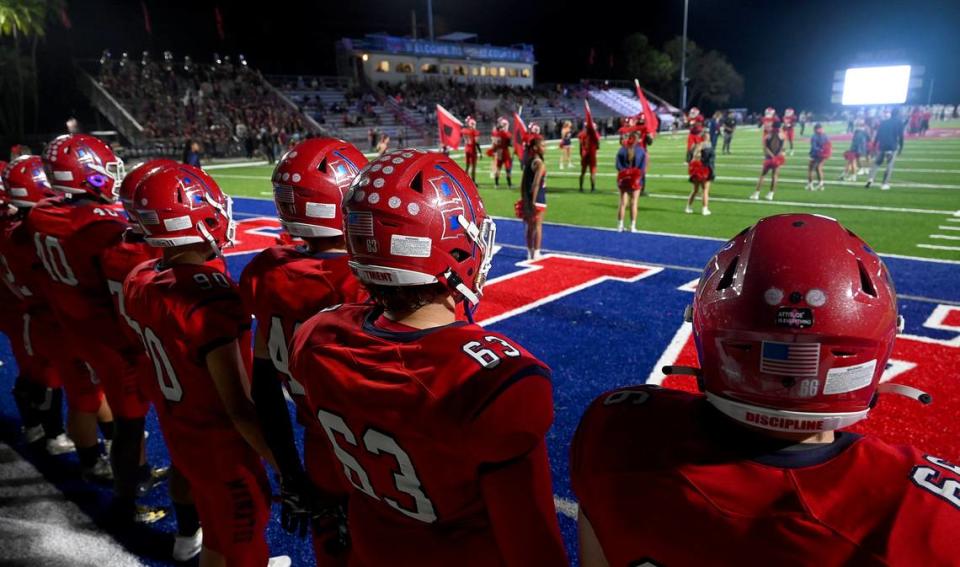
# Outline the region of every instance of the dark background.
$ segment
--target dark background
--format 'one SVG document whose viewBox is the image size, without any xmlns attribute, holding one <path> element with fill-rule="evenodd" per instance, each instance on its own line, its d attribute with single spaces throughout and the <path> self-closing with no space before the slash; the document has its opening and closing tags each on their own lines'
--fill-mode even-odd
<svg viewBox="0 0 960 567">
<path fill-rule="evenodd" d="M 406 36 L 411 30 L 411 10 L 416 10 L 420 35 L 426 36 L 426 0 L 356 0 L 301 2 L 277 0 L 259 3 L 200 0 L 145 0 L 152 24 L 152 35 L 145 31 L 142 4 L 136 0 L 75 0 L 69 3 L 70 29 L 54 23 L 40 52 L 46 127 L 60 127 L 64 116 L 75 110 L 70 58 L 97 58 L 103 48 L 110 48 L 117 57 L 125 50 L 138 61 L 142 50 L 150 50 L 156 59 L 167 48 L 179 59 L 189 53 L 196 60 L 208 60 L 214 51 L 229 55 L 245 54 L 253 66 L 267 73 L 335 74 L 334 43 L 338 38 L 380 31 Z M 818 0 L 769 1 L 691 0 L 688 36 L 704 48 L 723 51 L 745 79 L 745 95 L 730 106 L 827 109 L 834 71 L 851 63 L 858 53 L 894 49 L 906 54 L 911 64 L 927 66 L 922 102 L 926 102 L 930 77 L 935 77 L 933 102 L 960 102 L 960 32 L 960 1 Z M 497 44 L 530 43 L 537 49 L 537 81 L 575 81 L 581 78 L 622 78 L 620 42 L 628 33 L 643 32 L 656 47 L 682 31 L 683 0 L 653 2 L 590 0 L 584 4 L 567 0 L 544 2 L 509 0 L 434 0 L 436 35 L 454 31 L 478 32 L 480 41 Z M 214 14 L 215 5 L 221 10 L 225 39 L 219 39 Z M 595 65 L 587 65 L 590 48 L 596 48 Z M 659 93 L 672 101 L 678 101 L 677 91 Z"/>
</svg>

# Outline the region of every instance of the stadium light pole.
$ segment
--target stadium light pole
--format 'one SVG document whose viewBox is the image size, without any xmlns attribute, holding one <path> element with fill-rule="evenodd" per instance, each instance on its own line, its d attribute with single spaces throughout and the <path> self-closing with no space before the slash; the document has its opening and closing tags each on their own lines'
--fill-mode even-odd
<svg viewBox="0 0 960 567">
<path fill-rule="evenodd" d="M 429 40 L 433 41 L 435 39 L 434 34 L 433 13 L 432 4 L 432 0 L 427 0 L 427 16 L 428 32 L 428 36 Z"/>
<path fill-rule="evenodd" d="M 682 40 L 681 65 L 681 87 L 680 91 L 681 103 L 681 111 L 685 111 L 687 104 L 687 87 L 686 66 L 687 44 L 688 11 L 689 5 L 689 0 L 684 0 L 684 14 Z"/>
</svg>

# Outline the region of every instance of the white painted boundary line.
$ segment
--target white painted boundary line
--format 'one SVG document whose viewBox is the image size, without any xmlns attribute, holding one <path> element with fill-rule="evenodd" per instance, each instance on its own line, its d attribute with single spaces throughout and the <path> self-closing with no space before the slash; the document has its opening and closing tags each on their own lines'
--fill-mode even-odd
<svg viewBox="0 0 960 567">
<path fill-rule="evenodd" d="M 960 236 L 944 235 L 936 234 L 932 234 L 929 238 L 935 239 L 956 240 L 960 240 Z"/>
<path fill-rule="evenodd" d="M 956 226 L 949 226 L 941 225 L 937 227 L 942 230 L 949 230 L 960 231 L 960 227 Z M 953 220 L 951 219 L 946 219 L 949 220 Z"/>
</svg>

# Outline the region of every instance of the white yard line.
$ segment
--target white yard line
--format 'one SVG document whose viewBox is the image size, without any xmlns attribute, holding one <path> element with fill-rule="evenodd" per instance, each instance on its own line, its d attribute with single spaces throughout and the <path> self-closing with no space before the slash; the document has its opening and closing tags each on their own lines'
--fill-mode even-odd
<svg viewBox="0 0 960 567">
<path fill-rule="evenodd" d="M 894 183 L 896 188 L 912 188 L 935 189 L 960 190 L 960 185 L 930 184 L 906 182 Z M 748 182 L 752 184 L 756 183 L 757 177 L 737 177 L 718 175 L 715 180 L 721 181 Z M 864 183 L 860 182 L 828 181 L 828 187 L 850 187 L 863 188 Z M 679 174 L 664 174 L 648 173 L 647 178 L 680 179 L 688 179 L 689 175 Z M 806 185 L 807 180 L 800 178 L 786 178 L 780 177 L 779 183 Z M 548 179 L 553 176 L 572 177 L 579 177 L 579 173 L 575 171 L 571 172 L 562 171 L 560 172 L 548 172 Z M 611 172 L 597 172 L 597 177 L 614 177 L 618 174 Z"/>
<path fill-rule="evenodd" d="M 942 230 L 947 230 L 960 231 L 960 226 L 949 226 L 941 225 L 937 227 Z M 949 220 L 953 220 L 951 219 L 946 219 Z"/>
<path fill-rule="evenodd" d="M 269 165 L 269 162 L 265 161 L 254 161 L 250 162 L 228 163 L 203 166 L 202 170 L 212 170 L 236 168 L 252 167 L 256 167 Z"/>
<path fill-rule="evenodd" d="M 936 234 L 932 234 L 931 233 L 930 238 L 934 239 L 955 240 L 960 241 L 960 236 L 944 235 Z"/>
<path fill-rule="evenodd" d="M 941 215 L 949 212 L 941 210 L 924 209 L 914 208 L 886 207 L 863 205 L 858 205 L 785 201 L 768 201 L 763 199 L 755 201 L 747 199 L 737 199 L 711 196 L 710 201 L 740 203 L 760 205 L 779 205 L 808 208 L 828 208 L 899 213 L 936 214 Z M 654 198 L 681 200 L 687 200 L 688 197 L 681 195 L 650 194 L 649 197 Z"/>
<path fill-rule="evenodd" d="M 925 244 L 921 243 L 915 245 L 918 247 L 928 249 L 944 250 L 949 251 L 960 251 L 960 246 L 949 246 L 937 245 Z"/>
</svg>

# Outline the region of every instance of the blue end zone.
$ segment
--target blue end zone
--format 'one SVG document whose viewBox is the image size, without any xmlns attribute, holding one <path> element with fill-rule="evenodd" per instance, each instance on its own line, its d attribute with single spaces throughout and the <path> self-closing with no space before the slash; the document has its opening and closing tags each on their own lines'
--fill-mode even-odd
<svg viewBox="0 0 960 567">
<path fill-rule="evenodd" d="M 645 381 L 680 325 L 684 307 L 692 300 L 691 292 L 677 289 L 698 277 L 701 268 L 723 241 L 712 239 L 653 234 L 620 234 L 605 230 L 547 224 L 544 230 L 545 248 L 552 252 L 608 258 L 665 266 L 662 272 L 633 283 L 607 281 L 498 322 L 492 327 L 517 340 L 554 369 L 556 420 L 548 438 L 556 494 L 561 498 L 573 499 L 569 486 L 568 447 L 582 411 L 601 391 Z M 900 307 L 907 320 L 907 332 L 942 339 L 954 338 L 956 333 L 925 328 L 922 324 L 938 304 L 960 304 L 960 264 L 912 259 L 885 257 L 901 293 Z M 71 499 L 77 500 L 93 517 L 102 511 L 109 497 L 107 488 L 91 488 L 75 480 L 76 460 L 73 456 L 56 459 L 34 460 Z M 522 223 L 511 219 L 498 220 L 498 243 L 504 246 L 496 257 L 491 279 L 519 270 L 516 264 L 524 259 Z M 290 555 L 295 565 L 311 564 L 312 552 L 307 541 L 298 540 L 281 532 L 276 511 L 268 532 L 272 553 Z M 161 557 L 168 542 L 140 534 L 123 540 L 150 565 L 169 565 Z M 274 216 L 273 201 L 237 198 L 234 205 L 238 220 L 258 216 Z M 0 395 L 0 430 L 7 441 L 16 439 L 16 412 L 10 395 Z M 168 462 L 156 421 L 152 416 L 148 424 L 152 434 L 147 445 L 150 459 L 155 465 Z M 0 356 L 5 363 L 0 374 L 8 392 L 17 373 L 5 339 L 0 344 Z M 576 551 L 576 524 L 571 517 L 561 514 L 561 525 L 572 556 Z M 228 257 L 229 270 L 236 279 L 253 254 Z M 170 505 L 164 489 L 150 496 L 152 503 Z M 160 530 L 173 532 L 172 517 L 155 526 Z"/>
</svg>

